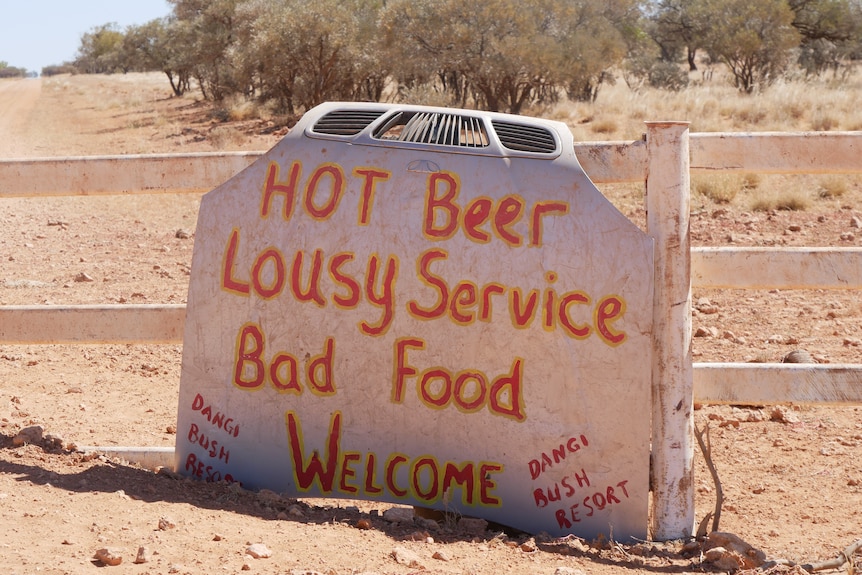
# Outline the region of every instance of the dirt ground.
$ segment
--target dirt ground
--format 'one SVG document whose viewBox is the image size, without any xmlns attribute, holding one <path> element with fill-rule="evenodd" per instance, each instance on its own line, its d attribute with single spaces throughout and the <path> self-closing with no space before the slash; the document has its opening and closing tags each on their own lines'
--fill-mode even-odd
<svg viewBox="0 0 862 575">
<path fill-rule="evenodd" d="M 0 566 L 5 573 L 89 573 L 106 563 L 92 560 L 99 548 L 116 549 L 125 573 L 282 573 L 577 574 L 713 572 L 723 570 L 686 542 L 586 542 L 491 530 L 474 532 L 446 524 L 437 529 L 426 523 L 393 524 L 381 516 L 390 506 L 372 502 L 284 499 L 269 493 L 255 494 L 224 484 L 205 484 L 68 449 L 70 445 L 169 446 L 174 445 L 181 352 L 180 345 L 24 346 L 0 345 Z M 735 534 L 772 558 L 804 563 L 830 559 L 862 535 L 862 407 L 758 406 L 706 406 L 694 412 L 698 427 L 709 425 L 713 456 L 725 494 L 719 530 Z M 0 199 L 0 305 L 127 303 L 185 303 L 193 240 L 177 230 L 194 231 L 200 195 L 174 195 Z M 271 121 L 221 122 L 191 98 L 172 98 L 164 76 L 132 74 L 112 77 L 68 77 L 0 81 L 0 158 L 269 149 L 285 130 Z M 862 363 L 862 302 L 857 294 L 841 292 L 694 292 L 695 361 L 779 361 L 792 350 L 804 349 L 822 363 Z M 862 213 L 862 194 L 856 185 L 836 202 L 822 202 L 807 211 L 752 212 L 698 205 L 691 222 L 695 245 L 809 245 L 860 246 L 862 234 L 850 221 Z M 702 519 L 715 505 L 715 487 L 699 453 L 696 458 L 696 519 Z M 14 440 L 21 428 L 43 425 L 47 438 L 20 446 Z M 254 559 L 246 551 L 258 542 L 271 550 L 271 557 Z M 636 221 L 643 220 L 643 211 L 636 204 L 622 208 Z M 133 563 L 140 546 L 146 549 L 146 562 Z"/>
</svg>

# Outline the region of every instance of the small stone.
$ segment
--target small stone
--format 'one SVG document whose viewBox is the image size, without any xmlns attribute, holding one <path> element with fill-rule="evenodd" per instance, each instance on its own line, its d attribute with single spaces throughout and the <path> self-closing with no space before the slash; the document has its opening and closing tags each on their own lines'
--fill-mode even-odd
<svg viewBox="0 0 862 575">
<path fill-rule="evenodd" d="M 142 546 L 138 548 L 136 557 L 134 561 L 135 564 L 142 564 L 150 562 L 152 557 L 152 552 L 146 546 Z"/>
<path fill-rule="evenodd" d="M 287 510 L 288 514 L 293 517 L 298 518 L 304 518 L 304 513 L 300 505 L 294 504 L 289 506 Z"/>
<path fill-rule="evenodd" d="M 569 567 L 561 566 L 556 568 L 554 575 L 587 575 L 585 571 L 581 569 Z"/>
<path fill-rule="evenodd" d="M 224 536 L 221 534 L 220 533 L 216 533 L 213 537 L 213 541 L 220 541 L 224 540 Z"/>
<path fill-rule="evenodd" d="M 246 561 L 242 564 L 241 569 L 243 571 L 250 571 L 252 567 L 251 568 L 251 564 L 247 561 Z"/>
<path fill-rule="evenodd" d="M 172 424 L 168 424 L 170 425 L 167 425 L 165 431 L 167 434 L 174 435 L 177 433 L 177 429 L 176 425 Z"/>
<path fill-rule="evenodd" d="M 27 444 L 40 444 L 42 441 L 44 432 L 44 428 L 40 425 L 34 425 L 21 429 L 13 438 L 13 446 L 18 447 Z"/>
<path fill-rule="evenodd" d="M 123 549 L 108 547 L 97 550 L 93 557 L 96 560 L 105 565 L 112 566 L 116 566 L 122 564 L 122 557 Z"/>
<path fill-rule="evenodd" d="M 81 272 L 74 277 L 74 281 L 79 283 L 86 282 L 93 282 L 94 278 L 88 274 L 84 272 Z"/>
<path fill-rule="evenodd" d="M 843 339 L 843 345 L 848 346 L 857 347 L 862 346 L 862 340 L 861 340 L 857 338 L 848 337 Z"/>
<path fill-rule="evenodd" d="M 272 556 L 272 552 L 262 543 L 257 543 L 249 546 L 246 550 L 246 554 L 250 555 L 251 557 L 256 559 L 269 558 Z"/>
<path fill-rule="evenodd" d="M 446 551 L 438 550 L 432 556 L 434 559 L 446 562 L 451 561 L 451 557 L 448 553 L 444 552 Z"/>
<path fill-rule="evenodd" d="M 474 535 L 482 535 L 487 530 L 488 524 L 486 520 L 479 518 L 462 517 L 458 522 L 458 528 L 466 533 Z"/>
<path fill-rule="evenodd" d="M 855 239 L 855 234 L 854 234 L 850 232 L 845 232 L 840 234 L 840 240 L 845 241 L 854 241 Z"/>
<path fill-rule="evenodd" d="M 429 531 L 439 531 L 440 526 L 436 520 L 416 515 L 414 518 L 414 522 L 421 527 Z"/>
<path fill-rule="evenodd" d="M 529 539 L 520 545 L 521 551 L 530 553 L 534 552 L 538 550 L 535 540 Z"/>
<path fill-rule="evenodd" d="M 420 569 L 424 570 L 425 568 L 419 556 L 415 553 L 403 547 L 395 547 L 390 554 L 390 555 L 397 563 L 413 569 Z"/>
<path fill-rule="evenodd" d="M 717 567 L 724 570 L 749 569 L 754 569 L 761 566 L 766 560 L 766 555 L 760 550 L 755 548 L 736 535 L 731 533 L 715 531 L 709 534 L 704 542 L 705 558 L 710 557 L 709 552 L 722 547 L 725 551 L 721 557 L 713 561 L 708 560 Z"/>
<path fill-rule="evenodd" d="M 774 422 L 784 423 L 786 424 L 795 423 L 799 421 L 798 417 L 787 408 L 783 406 L 774 406 L 770 414 L 770 420 Z"/>
<path fill-rule="evenodd" d="M 850 227 L 853 228 L 862 228 L 862 218 L 861 218 L 857 216 L 852 216 L 850 220 Z"/>
<path fill-rule="evenodd" d="M 175 237 L 179 239 L 187 239 L 191 237 L 191 234 L 186 230 L 182 229 L 178 229 L 175 233 Z"/>
<path fill-rule="evenodd" d="M 783 363 L 816 363 L 812 356 L 805 350 L 793 350 L 785 355 L 782 360 Z"/>
<path fill-rule="evenodd" d="M 383 512 L 383 519 L 391 523 L 413 523 L 414 513 L 413 508 L 394 507 Z"/>
<path fill-rule="evenodd" d="M 356 528 L 360 529 L 361 530 L 368 530 L 372 529 L 372 525 L 370 521 L 367 519 L 359 519 L 356 524 Z"/>
<path fill-rule="evenodd" d="M 789 232 L 798 232 L 802 229 L 801 225 L 795 224 L 793 224 L 788 227 Z"/>
<path fill-rule="evenodd" d="M 163 531 L 175 528 L 176 526 L 175 522 L 171 519 L 167 517 L 161 517 L 158 522 L 158 529 Z"/>
</svg>

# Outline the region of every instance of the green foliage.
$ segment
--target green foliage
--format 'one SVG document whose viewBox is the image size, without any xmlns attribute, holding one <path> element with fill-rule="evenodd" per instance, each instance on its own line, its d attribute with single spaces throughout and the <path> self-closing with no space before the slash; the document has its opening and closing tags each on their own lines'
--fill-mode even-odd
<svg viewBox="0 0 862 575">
<path fill-rule="evenodd" d="M 742 92 L 751 93 L 774 82 L 783 74 L 789 63 L 792 49 L 799 45 L 801 35 L 792 27 L 793 13 L 785 0 L 760 0 L 756 3 L 749 0 L 704 0 L 712 23 L 706 37 L 707 50 L 713 58 L 726 64 L 733 75 L 735 86 Z"/>
<path fill-rule="evenodd" d="M 589 102 L 620 73 L 632 90 L 644 85 L 679 91 L 689 84 L 684 62 L 695 71 L 697 54 L 707 53 L 711 61 L 726 63 L 739 90 L 748 93 L 766 88 L 786 71 L 795 53 L 808 73 L 817 74 L 862 53 L 862 2 L 856 0 L 537 0 L 275 0 L 167 0 L 173 6 L 172 16 L 122 30 L 109 23 L 85 33 L 74 65 L 79 71 L 94 73 L 159 70 L 167 75 L 175 95 L 183 95 L 195 81 L 204 97 L 218 102 L 238 98 L 274 104 L 276 109 L 293 115 L 326 100 L 378 100 L 389 98 L 518 113 L 535 104 L 553 103 L 563 98 Z"/>
<path fill-rule="evenodd" d="M 112 73 L 125 70 L 123 65 L 122 52 L 123 34 L 118 28 L 117 23 L 110 23 L 94 27 L 88 32 L 83 34 L 78 52 L 74 61 L 74 66 L 83 73 Z"/>
</svg>

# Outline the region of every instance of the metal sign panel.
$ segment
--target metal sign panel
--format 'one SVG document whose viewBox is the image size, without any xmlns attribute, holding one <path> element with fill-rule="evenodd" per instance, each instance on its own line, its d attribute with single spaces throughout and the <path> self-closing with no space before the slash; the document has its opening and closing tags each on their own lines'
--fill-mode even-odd
<svg viewBox="0 0 862 575">
<path fill-rule="evenodd" d="M 199 479 L 238 481 L 246 488 L 266 488 L 295 497 L 319 496 L 378 500 L 452 511 L 533 532 L 621 537 L 647 535 L 653 242 L 610 205 L 582 171 L 574 154 L 571 136 L 563 124 L 510 116 L 468 112 L 481 120 L 479 152 L 455 140 L 385 141 L 372 131 L 403 107 L 344 104 L 317 107 L 260 160 L 203 198 L 196 234 L 185 331 L 176 456 L 177 470 Z M 355 135 L 317 134 L 314 123 L 334 110 L 379 110 L 379 117 Z M 548 148 L 537 152 L 515 150 L 516 142 L 498 139 L 494 121 L 517 123 L 553 135 Z"/>
</svg>

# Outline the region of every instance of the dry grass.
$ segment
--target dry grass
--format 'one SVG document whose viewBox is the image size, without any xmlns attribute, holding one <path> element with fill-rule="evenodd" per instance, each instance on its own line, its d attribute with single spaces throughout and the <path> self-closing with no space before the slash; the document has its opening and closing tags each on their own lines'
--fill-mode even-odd
<svg viewBox="0 0 862 575">
<path fill-rule="evenodd" d="M 635 94 L 622 82 L 602 87 L 595 103 L 563 102 L 524 113 L 563 121 L 569 125 L 576 141 L 633 141 L 641 138 L 645 130 L 644 121 L 689 121 L 691 133 L 706 132 L 746 132 L 853 131 L 862 130 L 862 108 L 858 104 L 858 95 L 862 87 L 862 73 L 857 72 L 841 83 L 830 77 L 781 81 L 760 93 L 752 95 L 740 94 L 727 80 L 717 69 L 709 81 L 698 72 L 690 74 L 690 87 L 678 93 L 643 87 Z M 862 206 L 861 178 L 857 175 L 799 176 L 748 174 L 696 174 L 692 176 L 692 205 L 724 205 L 745 210 L 829 210 Z M 624 198 L 617 194 L 618 187 L 610 188 L 604 192 L 626 214 L 638 200 L 626 189 Z"/>
</svg>

